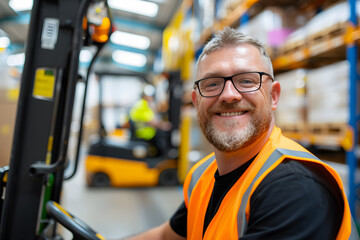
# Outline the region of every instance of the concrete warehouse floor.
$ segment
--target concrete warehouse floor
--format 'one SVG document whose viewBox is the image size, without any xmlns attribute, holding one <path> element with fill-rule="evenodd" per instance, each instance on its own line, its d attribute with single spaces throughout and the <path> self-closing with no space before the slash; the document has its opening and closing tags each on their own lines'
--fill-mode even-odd
<svg viewBox="0 0 360 240">
<path fill-rule="evenodd" d="M 61 205 L 68 211 L 86 223 L 101 234 L 107 239 L 117 239 L 137 233 L 158 225 L 169 219 L 181 203 L 183 198 L 182 193 L 182 187 L 164 187 L 142 188 L 90 188 L 86 186 L 85 179 L 85 173 L 83 164 L 80 164 L 78 172 L 73 178 L 68 181 L 64 182 Z M 71 235 L 66 229 L 61 231 L 65 240 L 72 239 Z"/>
</svg>

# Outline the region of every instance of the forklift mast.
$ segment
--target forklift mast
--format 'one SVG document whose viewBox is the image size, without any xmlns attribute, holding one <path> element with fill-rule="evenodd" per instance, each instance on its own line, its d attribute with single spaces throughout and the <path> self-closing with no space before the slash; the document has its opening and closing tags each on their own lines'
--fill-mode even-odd
<svg viewBox="0 0 360 240">
<path fill-rule="evenodd" d="M 26 51 L 26 58 L 22 76 L 14 136 L 4 202 L 4 206 L 1 214 L 0 239 L 8 240 L 29 239 L 38 239 L 46 221 L 44 217 L 44 206 L 48 200 L 59 201 L 63 178 L 70 127 L 76 84 L 78 77 L 79 54 L 83 43 L 83 32 L 82 25 L 85 14 L 91 0 L 34 0 Z"/>
</svg>

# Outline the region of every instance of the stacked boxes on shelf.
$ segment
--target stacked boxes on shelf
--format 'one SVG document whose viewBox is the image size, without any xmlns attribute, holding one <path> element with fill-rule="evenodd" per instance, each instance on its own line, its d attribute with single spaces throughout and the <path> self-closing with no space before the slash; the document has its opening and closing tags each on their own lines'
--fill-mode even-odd
<svg viewBox="0 0 360 240">
<path fill-rule="evenodd" d="M 280 127 L 285 131 L 293 133 L 304 133 L 306 130 L 306 83 L 306 69 L 298 69 L 280 74 L 275 76 L 276 80 L 281 84 L 281 91 L 280 100 L 276 112 L 276 124 Z"/>
<path fill-rule="evenodd" d="M 269 7 L 264 10 L 252 18 L 246 23 L 240 24 L 239 30 L 244 33 L 255 37 L 265 44 L 268 48 L 269 55 L 274 55 L 274 50 L 283 45 L 286 40 L 291 33 L 296 29 L 300 27 L 308 19 L 304 17 L 304 15 L 290 10 L 277 7 Z"/>
<path fill-rule="evenodd" d="M 194 23 L 193 41 L 196 42 L 201 41 L 201 36 L 204 32 L 208 31 L 210 36 L 215 20 L 216 11 L 215 8 L 215 0 L 205 0 L 201 1 L 194 1 L 193 10 L 193 14 L 195 21 L 191 21 L 193 25 Z M 204 42 L 207 39 L 203 39 Z"/>
<path fill-rule="evenodd" d="M 219 20 L 221 20 L 225 18 L 238 6 L 242 4 L 246 3 L 247 0 L 216 0 L 216 18 Z"/>
<path fill-rule="evenodd" d="M 349 7 L 347 2 L 341 2 L 336 4 L 324 11 L 318 14 L 307 23 L 306 27 L 307 37 L 308 35 L 309 50 L 311 55 L 316 55 L 329 47 L 334 48 L 344 45 L 343 35 L 345 34 L 347 21 L 349 18 Z"/>
<path fill-rule="evenodd" d="M 308 104 L 307 111 L 309 128 L 316 133 L 323 130 L 327 131 L 335 126 L 340 128 L 348 123 L 349 115 L 349 105 L 348 101 L 349 83 L 349 63 L 346 61 L 342 61 L 334 64 L 328 65 L 308 72 L 307 93 Z"/>
<path fill-rule="evenodd" d="M 335 146 L 341 144 L 341 141 L 345 136 L 349 119 L 349 65 L 348 61 L 341 61 L 336 63 L 315 69 L 299 69 L 280 74 L 274 77 L 281 83 L 281 92 L 279 104 L 276 113 L 276 124 L 283 129 L 284 133 L 290 135 L 296 133 L 309 137 L 308 141 L 312 141 L 314 144 L 329 145 Z"/>
<path fill-rule="evenodd" d="M 348 2 L 341 2 L 333 5 L 324 10 L 313 17 L 305 24 L 297 29 L 289 35 L 283 45 L 279 49 L 278 54 L 287 54 L 295 52 L 306 47 L 309 47 L 309 53 L 311 57 L 320 53 L 340 46 L 344 46 L 344 41 L 343 37 L 345 33 L 347 21 L 350 13 Z M 360 16 L 360 3 L 358 0 L 357 5 L 358 10 L 357 15 Z"/>
</svg>

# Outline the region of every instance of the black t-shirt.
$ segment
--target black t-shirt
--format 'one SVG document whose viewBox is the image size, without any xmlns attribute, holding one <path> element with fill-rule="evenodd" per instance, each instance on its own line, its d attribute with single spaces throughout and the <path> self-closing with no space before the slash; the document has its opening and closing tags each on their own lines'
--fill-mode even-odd
<svg viewBox="0 0 360 240">
<path fill-rule="evenodd" d="M 326 172 L 318 165 L 291 160 L 284 160 L 281 164 L 266 176 L 254 192 L 250 200 L 250 215 L 247 229 L 244 236 L 240 237 L 239 240 L 272 239 L 281 240 L 304 239 L 308 240 L 329 239 L 335 239 L 342 221 L 343 207 L 343 202 L 340 191 L 335 187 L 336 183 L 333 178 L 329 178 Z M 215 173 L 215 182 L 213 192 L 207 210 L 204 223 L 204 232 L 219 207 L 222 200 L 228 191 L 249 166 L 251 161 L 250 161 L 237 169 L 225 175 L 221 176 Z M 187 235 L 187 208 L 183 202 L 179 208 L 170 220 L 170 224 L 173 230 L 178 234 L 184 237 Z"/>
</svg>

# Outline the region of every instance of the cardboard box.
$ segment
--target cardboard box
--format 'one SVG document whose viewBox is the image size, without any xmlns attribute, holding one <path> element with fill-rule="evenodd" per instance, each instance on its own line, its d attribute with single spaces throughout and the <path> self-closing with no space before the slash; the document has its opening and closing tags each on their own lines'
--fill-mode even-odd
<svg viewBox="0 0 360 240">
<path fill-rule="evenodd" d="M 307 72 L 304 68 L 295 70 L 280 74 L 275 76 L 275 78 L 281 85 L 281 91 L 280 100 L 278 104 L 278 107 L 275 113 L 276 119 L 276 124 L 280 127 L 287 127 L 294 126 L 301 127 L 305 125 L 306 119 L 306 74 Z"/>
<path fill-rule="evenodd" d="M 308 86 L 307 91 L 308 111 L 307 120 L 309 124 L 327 124 L 331 123 L 342 124 L 347 124 L 349 117 L 349 64 L 346 60 L 332 64 L 317 69 L 309 70 L 308 74 L 307 85 Z"/>
</svg>

